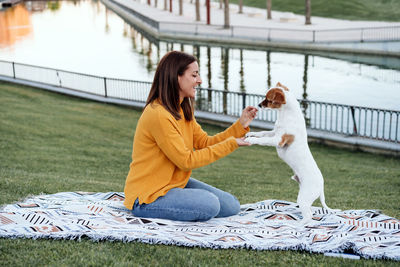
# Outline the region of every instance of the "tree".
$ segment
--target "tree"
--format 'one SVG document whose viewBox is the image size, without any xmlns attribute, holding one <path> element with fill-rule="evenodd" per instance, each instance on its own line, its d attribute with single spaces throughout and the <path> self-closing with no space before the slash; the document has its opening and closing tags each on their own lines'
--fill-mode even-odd
<svg viewBox="0 0 400 267">
<path fill-rule="evenodd" d="M 228 28 L 230 27 L 229 16 L 229 0 L 224 0 L 224 28 Z"/>
<path fill-rule="evenodd" d="M 267 0 L 266 4 L 267 8 L 267 19 L 272 19 L 271 8 L 271 4 L 272 0 Z"/>
<path fill-rule="evenodd" d="M 196 16 L 196 21 L 200 21 L 200 0 L 196 0 L 195 2 Z"/>
<path fill-rule="evenodd" d="M 310 25 L 311 23 L 311 0 L 305 0 L 305 23 L 306 25 Z"/>
<path fill-rule="evenodd" d="M 239 9 L 238 13 L 241 14 L 243 13 L 243 0 L 239 0 Z"/>
<path fill-rule="evenodd" d="M 183 15 L 183 0 L 179 0 L 179 15 Z"/>
</svg>

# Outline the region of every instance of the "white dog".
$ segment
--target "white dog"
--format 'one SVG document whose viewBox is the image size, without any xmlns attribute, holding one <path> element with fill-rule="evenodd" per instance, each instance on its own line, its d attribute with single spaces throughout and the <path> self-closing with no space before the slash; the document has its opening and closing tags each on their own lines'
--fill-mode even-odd
<svg viewBox="0 0 400 267">
<path fill-rule="evenodd" d="M 279 83 L 276 86 L 268 90 L 266 97 L 258 106 L 262 108 L 277 109 L 278 115 L 273 131 L 250 132 L 246 134 L 246 141 L 252 144 L 256 144 L 264 146 L 275 146 L 277 149 L 278 156 L 290 166 L 294 172 L 292 179 L 298 182 L 300 189 L 298 195 L 297 202 L 302 213 L 303 219 L 300 223 L 305 224 L 312 220 L 311 204 L 319 197 L 324 208 L 331 211 L 325 202 L 323 177 L 312 155 L 308 146 L 306 127 L 304 118 L 297 99 L 289 92 L 288 88 Z"/>
</svg>

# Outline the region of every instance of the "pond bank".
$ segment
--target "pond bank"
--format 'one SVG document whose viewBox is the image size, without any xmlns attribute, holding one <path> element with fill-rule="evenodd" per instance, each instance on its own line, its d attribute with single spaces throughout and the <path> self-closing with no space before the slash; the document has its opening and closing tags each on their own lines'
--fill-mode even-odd
<svg viewBox="0 0 400 267">
<path fill-rule="evenodd" d="M 156 38 L 167 41 L 176 40 L 192 42 L 238 45 L 256 48 L 279 48 L 297 51 L 320 51 L 400 57 L 400 23 L 386 22 L 373 22 L 351 21 L 313 17 L 313 25 L 304 25 L 302 16 L 294 15 L 293 22 L 281 22 L 280 19 L 286 15 L 282 12 L 274 12 L 276 19 L 268 22 L 261 14 L 262 9 L 250 8 L 244 8 L 244 14 L 237 14 L 235 5 L 231 5 L 231 26 L 228 30 L 223 28 L 223 11 L 217 7 L 217 3 L 212 3 L 211 8 L 211 25 L 205 25 L 205 7 L 201 4 L 201 21 L 195 22 L 194 5 L 184 1 L 184 16 L 179 16 L 175 11 L 171 13 L 167 11 L 147 5 L 138 1 L 116 0 L 101 0 L 104 4 L 130 23 Z M 173 5 L 178 6 L 178 2 L 174 0 Z"/>
</svg>

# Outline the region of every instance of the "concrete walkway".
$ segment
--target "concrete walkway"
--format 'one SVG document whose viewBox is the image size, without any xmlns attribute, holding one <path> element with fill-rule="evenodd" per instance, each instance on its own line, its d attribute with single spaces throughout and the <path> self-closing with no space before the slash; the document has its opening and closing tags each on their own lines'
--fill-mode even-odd
<svg viewBox="0 0 400 267">
<path fill-rule="evenodd" d="M 298 15 L 287 12 L 272 11 L 272 20 L 266 20 L 266 10 L 264 9 L 243 6 L 243 14 L 238 14 L 238 5 L 234 4 L 230 4 L 230 24 L 234 26 L 249 26 L 271 28 L 281 28 L 290 29 L 313 30 L 339 29 L 394 26 L 400 26 L 400 22 L 360 21 L 354 21 L 334 19 L 318 17 L 312 16 L 312 25 L 304 25 L 305 19 L 303 15 Z M 154 0 L 151 0 L 152 6 L 148 5 L 146 0 L 119 0 L 119 2 L 128 4 L 137 11 L 152 18 L 157 21 L 164 22 L 178 22 L 206 24 L 206 8 L 203 0 L 201 0 L 200 9 L 201 7 L 201 19 L 198 23 L 195 18 L 195 6 L 193 0 L 193 4 L 188 0 L 183 0 L 183 15 L 179 16 L 179 1 L 173 0 L 173 12 L 164 11 L 164 0 L 158 0 L 158 6 L 154 8 Z M 211 25 L 224 25 L 224 10 L 219 8 L 219 2 L 211 2 Z M 290 21 L 285 22 L 280 19 L 290 18 Z"/>
<path fill-rule="evenodd" d="M 312 25 L 304 25 L 304 16 L 286 12 L 272 11 L 272 20 L 266 20 L 266 9 L 243 7 L 243 14 L 238 14 L 238 5 L 230 4 L 230 30 L 223 29 L 224 19 L 224 10 L 219 8 L 219 2 L 211 2 L 211 26 L 206 24 L 206 9 L 204 0 L 201 1 L 200 21 L 195 20 L 195 5 L 188 0 L 183 0 L 183 15 L 179 16 L 179 0 L 172 0 L 173 12 L 164 10 L 164 0 L 158 0 L 158 5 L 154 8 L 154 0 L 152 0 L 152 6 L 148 5 L 146 0 L 101 0 L 108 6 L 128 20 L 139 26 L 148 26 L 148 20 L 158 23 L 158 29 L 144 29 L 159 38 L 189 39 L 195 41 L 227 42 L 260 45 L 264 45 L 310 49 L 316 49 L 341 52 L 361 52 L 383 55 L 400 56 L 400 22 L 362 21 L 354 21 L 315 17 L 311 17 Z M 397 41 L 360 42 L 360 38 L 370 39 L 374 38 L 383 39 L 397 39 Z M 120 9 L 122 5 L 127 10 L 133 10 L 137 17 L 132 19 L 132 13 L 123 15 Z M 312 42 L 312 31 L 317 31 L 316 42 Z M 385 27 L 380 29 L 372 29 L 361 31 L 360 28 L 376 28 Z M 271 39 L 266 39 L 267 29 Z M 344 42 L 340 40 L 346 40 L 351 42 Z M 115 3 L 119 4 L 118 8 Z"/>
</svg>

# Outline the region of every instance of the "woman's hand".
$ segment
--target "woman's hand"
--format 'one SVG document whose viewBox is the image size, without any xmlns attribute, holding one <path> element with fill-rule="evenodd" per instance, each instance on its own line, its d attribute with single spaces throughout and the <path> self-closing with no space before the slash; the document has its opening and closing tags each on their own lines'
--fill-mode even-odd
<svg viewBox="0 0 400 267">
<path fill-rule="evenodd" d="M 252 144 L 244 141 L 245 137 L 241 137 L 243 138 L 236 138 L 237 144 L 240 146 L 249 146 Z"/>
<path fill-rule="evenodd" d="M 241 116 L 239 119 L 240 122 L 244 128 L 247 128 L 251 122 L 255 117 L 257 114 L 258 109 L 252 106 L 247 106 L 242 112 Z"/>
</svg>

